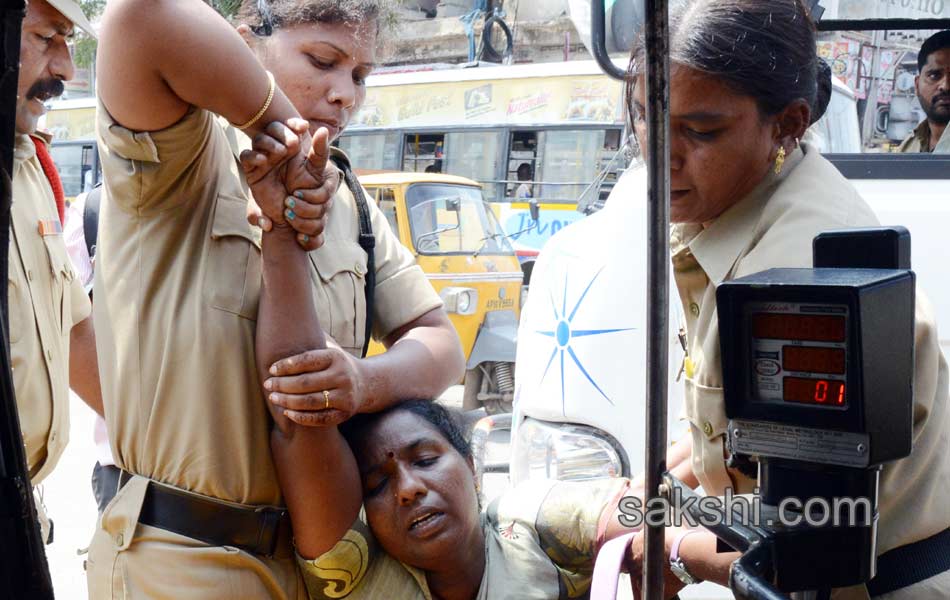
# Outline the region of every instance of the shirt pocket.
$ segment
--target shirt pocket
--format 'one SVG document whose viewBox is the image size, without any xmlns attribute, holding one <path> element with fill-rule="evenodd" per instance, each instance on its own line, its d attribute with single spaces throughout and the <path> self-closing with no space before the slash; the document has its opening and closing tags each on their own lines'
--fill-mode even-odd
<svg viewBox="0 0 950 600">
<path fill-rule="evenodd" d="M 247 222 L 247 199 L 238 196 L 220 195 L 216 201 L 212 223 L 207 263 L 205 267 L 205 288 L 211 307 L 256 321 L 260 293 L 262 269 L 259 240 Z"/>
<path fill-rule="evenodd" d="M 12 265 L 8 275 L 9 339 L 11 345 L 15 344 L 20 341 L 27 327 L 33 324 L 33 314 L 31 310 L 30 296 L 26 281 L 22 279 L 20 275 L 15 273 Z"/>
<path fill-rule="evenodd" d="M 318 276 L 315 300 L 322 328 L 342 347 L 354 351 L 361 351 L 365 340 L 366 303 L 365 298 L 365 277 L 367 270 L 367 256 L 363 249 L 354 241 L 340 240 L 328 240 L 323 246 L 310 254 Z"/>
<path fill-rule="evenodd" d="M 707 386 L 698 383 L 693 379 L 687 377 L 685 388 L 686 411 L 690 426 L 693 444 L 692 455 L 693 469 L 706 493 L 710 495 L 721 495 L 726 488 L 734 488 L 734 483 L 726 467 L 725 438 L 728 426 L 728 419 L 726 415 L 723 389 L 719 387 Z"/>
<path fill-rule="evenodd" d="M 72 327 L 72 307 L 71 296 L 67 293 L 69 284 L 75 276 L 61 236 L 43 236 L 44 245 L 46 249 L 51 272 L 51 304 L 54 316 L 58 311 L 59 327 L 59 335 L 68 335 Z"/>
</svg>

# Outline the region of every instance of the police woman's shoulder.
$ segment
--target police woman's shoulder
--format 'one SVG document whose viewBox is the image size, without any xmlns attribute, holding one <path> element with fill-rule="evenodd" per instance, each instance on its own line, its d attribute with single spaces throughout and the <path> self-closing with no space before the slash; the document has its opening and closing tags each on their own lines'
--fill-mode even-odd
<svg viewBox="0 0 950 600">
<path fill-rule="evenodd" d="M 803 159 L 778 187 L 765 208 L 760 228 L 767 229 L 778 223 L 792 221 L 799 222 L 803 221 L 823 223 L 826 229 L 846 227 L 872 226 L 877 224 L 877 219 L 870 207 L 852 183 L 845 178 L 837 168 L 814 147 L 802 143 Z"/>
</svg>

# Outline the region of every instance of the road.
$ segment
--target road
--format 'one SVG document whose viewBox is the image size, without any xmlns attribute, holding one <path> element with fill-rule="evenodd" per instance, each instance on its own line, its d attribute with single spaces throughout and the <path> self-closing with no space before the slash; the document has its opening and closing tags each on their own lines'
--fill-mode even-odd
<svg viewBox="0 0 950 600">
<path fill-rule="evenodd" d="M 69 445 L 54 472 L 43 484 L 44 503 L 55 523 L 55 542 L 46 548 L 57 600 L 87 600 L 87 593 L 84 567 L 85 551 L 96 527 L 97 511 L 90 484 L 91 473 L 96 457 L 92 436 L 94 413 L 74 395 L 71 399 L 71 421 Z M 726 589 L 709 584 L 703 584 L 680 596 L 685 599 L 699 600 L 731 598 Z M 509 484 L 506 475 L 488 474 L 482 482 L 486 503 L 505 491 Z M 489 440 L 488 449 L 490 460 L 497 460 L 508 455 L 509 439 L 506 432 L 498 432 Z M 462 386 L 455 386 L 447 391 L 440 400 L 449 407 L 461 408 Z M 622 584 L 618 599 L 629 600 L 631 596 L 628 586 Z"/>
</svg>

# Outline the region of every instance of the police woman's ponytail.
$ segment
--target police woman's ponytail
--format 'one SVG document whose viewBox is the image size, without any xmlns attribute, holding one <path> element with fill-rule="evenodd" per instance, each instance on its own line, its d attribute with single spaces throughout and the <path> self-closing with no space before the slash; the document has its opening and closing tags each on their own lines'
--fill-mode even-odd
<svg viewBox="0 0 950 600">
<path fill-rule="evenodd" d="M 817 98 L 812 106 L 811 125 L 820 120 L 825 113 L 830 102 L 833 89 L 832 72 L 830 65 L 819 57 L 817 64 Z"/>
</svg>

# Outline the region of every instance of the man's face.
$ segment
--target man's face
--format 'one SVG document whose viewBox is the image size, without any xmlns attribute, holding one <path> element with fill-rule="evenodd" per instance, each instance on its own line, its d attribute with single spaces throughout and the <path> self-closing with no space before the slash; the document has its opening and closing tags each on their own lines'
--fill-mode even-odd
<svg viewBox="0 0 950 600">
<path fill-rule="evenodd" d="M 931 122 L 941 125 L 950 124 L 950 48 L 945 48 L 931 53 L 921 73 L 916 80 L 916 85 L 920 103 L 928 118 Z"/>
<path fill-rule="evenodd" d="M 62 94 L 64 90 L 63 82 L 73 79 L 74 67 L 67 43 L 73 32 L 73 24 L 44 0 L 31 0 L 22 27 L 16 122 L 17 134 L 29 134 L 35 132 L 38 120 L 45 112 L 44 102 Z"/>
</svg>

